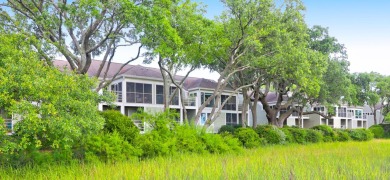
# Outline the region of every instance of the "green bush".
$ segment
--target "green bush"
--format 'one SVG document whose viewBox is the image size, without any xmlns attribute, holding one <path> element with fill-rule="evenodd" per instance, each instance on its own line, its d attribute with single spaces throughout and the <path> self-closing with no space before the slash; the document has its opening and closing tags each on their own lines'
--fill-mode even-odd
<svg viewBox="0 0 390 180">
<path fill-rule="evenodd" d="M 352 139 L 352 140 L 359 141 L 368 141 L 374 138 L 374 135 L 370 130 L 366 129 L 351 129 L 353 130 L 349 130 L 349 134 Z"/>
<path fill-rule="evenodd" d="M 132 158 L 138 157 L 142 154 L 142 150 L 134 147 L 125 140 L 118 132 L 114 131 L 113 133 L 102 133 L 95 135 L 91 135 L 88 139 L 86 143 L 85 152 L 85 157 L 86 161 L 94 161 L 97 159 L 104 162 L 112 162 L 131 159 Z"/>
<path fill-rule="evenodd" d="M 174 130 L 173 131 L 176 144 L 175 145 L 177 150 L 182 153 L 187 152 L 202 153 L 206 152 L 206 147 L 200 139 L 200 131 L 195 128 L 188 125 L 183 125 L 179 126 L 176 126 Z"/>
<path fill-rule="evenodd" d="M 374 125 L 370 127 L 369 126 L 369 130 L 374 134 L 374 138 L 383 138 L 384 136 L 384 130 L 382 126 L 380 125 Z"/>
<path fill-rule="evenodd" d="M 133 122 L 130 118 L 122 114 L 118 111 L 114 110 L 107 110 L 100 113 L 101 115 L 105 120 L 104 131 L 107 132 L 111 133 L 115 131 L 119 133 L 122 136 L 128 141 L 131 143 L 133 143 L 135 139 L 139 136 L 140 132 L 136 125 Z"/>
<path fill-rule="evenodd" d="M 285 143 L 286 135 L 283 133 L 284 132 L 275 126 L 271 125 L 260 125 L 262 126 L 257 126 L 255 129 L 256 132 L 259 136 L 260 137 L 265 139 L 268 144 L 283 144 Z"/>
<path fill-rule="evenodd" d="M 260 138 L 258 134 L 251 128 L 239 128 L 234 132 L 234 136 L 238 138 L 244 147 L 248 148 L 252 148 L 259 147 L 261 144 Z"/>
<path fill-rule="evenodd" d="M 170 136 L 166 136 L 166 134 L 162 135 L 157 131 L 152 131 L 144 134 L 139 137 L 137 141 L 136 146 L 141 148 L 143 152 L 142 157 L 146 158 L 160 156 L 164 156 L 177 153 L 176 152 L 176 143 L 175 139 Z"/>
<path fill-rule="evenodd" d="M 318 143 L 323 141 L 323 133 L 321 131 L 313 129 L 306 129 L 306 138 L 305 136 L 306 142 L 314 143 Z"/>
<path fill-rule="evenodd" d="M 233 132 L 240 126 L 225 125 L 221 126 L 221 127 L 218 132 L 218 134 L 223 134 L 221 133 L 227 132 L 231 134 L 235 133 Z"/>
<path fill-rule="evenodd" d="M 232 135 L 230 134 L 226 134 L 222 136 L 225 143 L 230 147 L 231 151 L 232 151 L 236 153 L 238 153 L 242 151 L 242 146 L 240 141 Z"/>
<path fill-rule="evenodd" d="M 282 131 L 283 131 L 286 137 L 285 141 L 287 142 L 285 143 L 296 143 L 295 140 L 294 136 L 292 134 L 289 129 L 291 127 L 284 127 L 279 129 Z"/>
<path fill-rule="evenodd" d="M 324 142 L 329 142 L 336 141 L 337 137 L 336 139 L 336 134 L 331 127 L 330 127 L 326 125 L 320 125 L 312 127 L 312 129 L 318 130 L 322 131 L 324 138 L 323 137 Z"/>
<path fill-rule="evenodd" d="M 221 135 L 217 134 L 212 134 L 203 132 L 200 137 L 201 137 L 202 140 L 206 147 L 206 150 L 211 153 L 221 153 L 234 152 L 233 148 L 232 148 L 226 143 L 224 138 Z"/>
<path fill-rule="evenodd" d="M 334 131 L 336 134 L 336 140 L 340 142 L 343 142 L 351 140 L 351 137 L 349 135 L 347 130 L 335 129 Z"/>
<path fill-rule="evenodd" d="M 305 144 L 306 142 L 306 137 L 307 131 L 305 129 L 297 128 L 288 128 L 288 129 L 292 135 L 294 139 L 294 142 L 301 144 Z"/>
</svg>

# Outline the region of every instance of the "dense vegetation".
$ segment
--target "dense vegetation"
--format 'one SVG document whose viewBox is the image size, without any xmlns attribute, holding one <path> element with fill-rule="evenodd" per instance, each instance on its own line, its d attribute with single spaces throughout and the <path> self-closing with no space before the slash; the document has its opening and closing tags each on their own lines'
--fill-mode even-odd
<svg viewBox="0 0 390 180">
<path fill-rule="evenodd" d="M 204 178 L 257 177 L 268 172 L 268 177 L 297 178 L 311 172 L 306 165 L 317 165 L 322 159 L 327 169 L 331 169 L 329 158 L 336 159 L 352 160 L 356 157 L 371 157 L 363 151 L 352 153 L 348 156 L 346 150 L 338 150 L 334 156 L 325 156 L 321 159 L 314 157 L 307 163 L 302 163 L 308 152 L 323 154 L 335 146 L 361 146 L 369 143 L 351 143 L 341 144 L 337 141 L 368 141 L 375 137 L 383 137 L 383 128 L 376 126 L 370 129 L 336 130 L 326 126 L 318 126 L 311 129 L 304 129 L 293 127 L 281 127 L 288 116 L 294 112 L 303 113 L 301 108 L 293 107 L 276 119 L 283 105 L 279 102 L 272 109 L 265 100 L 270 89 L 276 90 L 281 101 L 285 95 L 292 94 L 291 99 L 302 105 L 311 102 L 333 105 L 343 97 L 343 101 L 357 105 L 366 103 L 373 107 L 379 103 L 385 108 L 384 104 L 389 98 L 389 78 L 373 73 L 349 74 L 345 48 L 329 35 L 327 29 L 319 26 L 307 27 L 302 14 L 304 7 L 300 0 L 289 0 L 279 8 L 270 0 L 249 1 L 245 0 L 224 0 L 226 10 L 217 20 L 210 20 L 204 17 L 200 8 L 190 1 L 136 1 L 120 0 L 116 1 L 82 0 L 66 3 L 58 1 L 18 1 L 10 0 L 1 5 L 0 26 L 0 107 L 20 120 L 15 126 L 12 135 L 8 135 L 3 121 L 0 117 L 0 164 L 6 171 L 0 171 L 1 178 L 13 178 L 12 174 L 35 179 L 37 175 L 29 174 L 28 167 L 42 173 L 36 165 L 48 166 L 61 164 L 75 168 L 74 172 L 95 176 L 92 169 L 84 173 L 79 168 L 79 164 L 98 164 L 102 173 L 115 171 L 105 167 L 113 163 L 136 170 L 134 177 L 184 177 Z M 253 91 L 254 102 L 261 102 L 267 114 L 269 125 L 249 127 L 222 127 L 219 134 L 206 133 L 205 129 L 216 120 L 214 114 L 209 115 L 204 128 L 188 123 L 181 125 L 176 123 L 177 114 L 169 111 L 169 95 L 165 94 L 166 111 L 150 114 L 141 111 L 128 118 L 116 111 L 97 112 L 97 105 L 102 102 L 109 104 L 113 101 L 113 96 L 103 90 L 115 77 L 98 79 L 102 73 L 102 69 L 92 78 L 87 75 L 92 56 L 104 55 L 103 63 L 108 67 L 118 47 L 126 47 L 138 44 L 138 52 L 127 63 L 140 57 L 141 47 L 145 47 L 145 61 L 159 60 L 165 83 L 169 88 L 172 82 L 179 90 L 183 85 L 169 80 L 173 73 L 188 66 L 192 70 L 205 67 L 220 74 L 217 87 L 213 93 L 199 108 L 195 120 L 199 119 L 200 113 L 211 100 L 220 101 L 223 88 L 232 83 L 235 92 L 242 91 L 244 95 L 244 107 L 256 108 L 250 102 L 246 92 Z M 381 165 L 369 167 L 384 174 L 366 174 L 367 159 L 353 161 L 362 174 L 342 168 L 348 165 L 343 161 L 338 162 L 339 175 L 329 174 L 332 178 L 342 178 L 348 176 L 382 178 L 388 170 Z M 52 65 L 52 54 L 63 54 L 71 67 L 58 69 Z M 148 130 L 142 134 L 133 123 L 134 119 L 147 123 Z M 176 174 L 169 165 L 185 169 L 192 175 Z M 138 167 L 157 170 L 156 174 L 141 175 Z M 234 174 L 229 174 L 218 168 L 220 163 Z M 215 103 L 212 113 L 219 114 L 219 104 Z M 291 157 L 292 165 L 286 163 L 286 157 Z M 378 142 L 376 146 L 381 147 L 388 142 Z M 262 164 L 246 164 L 247 160 Z M 383 154 L 371 153 L 383 158 Z M 96 175 L 100 179 L 108 176 Z M 328 150 L 318 152 L 318 148 Z M 284 169 L 281 174 L 276 169 Z M 195 164 L 188 167 L 182 164 Z M 168 159 L 177 156 L 177 160 Z"/>
<path fill-rule="evenodd" d="M 305 145 L 271 146 L 255 149 L 245 150 L 239 154 L 204 154 L 200 155 L 192 154 L 187 154 L 175 156 L 161 157 L 140 161 L 131 161 L 111 163 L 77 164 L 57 165 L 34 167 L 27 167 L 19 169 L 5 168 L 0 168 L 0 177 L 4 179 L 19 179 L 22 177 L 25 179 L 55 179 L 59 178 L 66 179 L 174 179 L 257 179 L 260 177 L 266 179 L 389 179 L 390 175 L 390 169 L 388 165 L 388 160 L 390 149 L 390 140 L 375 140 L 367 142 L 350 142 L 342 143 L 336 142 Z"/>
</svg>

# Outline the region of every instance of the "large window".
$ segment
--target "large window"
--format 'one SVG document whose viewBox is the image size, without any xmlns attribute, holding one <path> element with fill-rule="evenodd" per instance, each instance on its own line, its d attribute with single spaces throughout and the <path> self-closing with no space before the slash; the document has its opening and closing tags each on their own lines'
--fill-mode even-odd
<svg viewBox="0 0 390 180">
<path fill-rule="evenodd" d="M 201 101 L 202 105 L 205 101 L 208 101 L 206 100 L 214 94 L 211 93 L 206 93 L 202 92 L 201 95 Z M 205 106 L 207 107 L 213 107 L 215 103 L 215 98 L 213 98 L 210 102 L 210 103 Z"/>
<path fill-rule="evenodd" d="M 111 91 L 117 95 L 117 102 L 122 102 L 122 82 L 120 82 L 116 84 L 112 84 L 111 87 Z"/>
<path fill-rule="evenodd" d="M 164 86 L 162 85 L 156 85 L 156 104 L 163 104 L 164 100 Z M 179 105 L 179 93 L 177 90 L 170 104 L 173 105 Z M 176 88 L 171 86 L 169 92 L 170 90 L 170 96 L 175 92 Z"/>
<path fill-rule="evenodd" d="M 355 118 L 358 119 L 362 119 L 362 110 L 355 110 Z"/>
<path fill-rule="evenodd" d="M 338 107 L 338 117 L 347 117 L 347 111 L 345 107 Z"/>
<path fill-rule="evenodd" d="M 150 84 L 138 83 L 128 82 L 126 84 L 127 93 L 126 95 L 128 104 L 129 103 L 139 103 L 152 104 L 152 85 Z"/>
<path fill-rule="evenodd" d="M 225 110 L 236 110 L 236 96 L 232 96 L 223 107 L 222 109 Z M 221 95 L 221 103 L 223 103 L 229 96 L 227 95 Z"/>
<path fill-rule="evenodd" d="M 233 113 L 226 113 L 226 125 L 237 125 L 238 123 L 237 118 L 237 114 Z"/>
</svg>

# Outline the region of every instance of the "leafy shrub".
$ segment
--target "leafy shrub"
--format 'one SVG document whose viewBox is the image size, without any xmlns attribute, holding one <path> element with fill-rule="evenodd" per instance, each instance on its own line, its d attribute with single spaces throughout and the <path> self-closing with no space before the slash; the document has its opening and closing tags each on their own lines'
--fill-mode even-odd
<svg viewBox="0 0 390 180">
<path fill-rule="evenodd" d="M 366 129 L 351 129 L 353 130 L 349 130 L 349 134 L 352 139 L 356 141 L 367 141 L 373 139 L 374 135 L 370 130 Z"/>
<path fill-rule="evenodd" d="M 279 129 L 282 131 L 283 131 L 286 137 L 285 141 L 287 142 L 285 143 L 296 143 L 295 140 L 295 139 L 289 129 L 291 127 L 284 127 Z"/>
<path fill-rule="evenodd" d="M 258 134 L 251 128 L 237 128 L 235 132 L 235 137 L 237 137 L 240 141 L 244 147 L 248 148 L 252 148 L 259 147 L 261 144 L 260 138 Z"/>
<path fill-rule="evenodd" d="M 95 135 L 91 135 L 87 141 L 85 149 L 85 157 L 87 161 L 96 161 L 97 159 L 104 162 L 113 162 L 123 160 L 127 160 L 136 157 L 140 156 L 143 152 L 139 149 L 134 147 L 125 140 L 118 132 L 114 131 L 113 133 L 102 133 Z"/>
<path fill-rule="evenodd" d="M 284 132 L 275 126 L 271 125 L 263 125 L 261 126 L 257 126 L 255 129 L 256 133 L 260 136 L 258 137 L 264 138 L 267 142 L 269 144 L 283 144 L 285 143 L 286 135 L 283 133 Z"/>
<path fill-rule="evenodd" d="M 236 153 L 241 152 L 242 150 L 242 146 L 240 141 L 232 135 L 230 134 L 224 134 L 226 135 L 222 136 L 224 140 L 225 143 L 230 147 L 231 151 L 235 152 Z"/>
<path fill-rule="evenodd" d="M 118 111 L 114 110 L 107 110 L 100 113 L 105 120 L 104 131 L 107 132 L 111 133 L 115 131 L 119 133 L 122 136 L 128 141 L 131 143 L 139 136 L 140 132 L 136 125 L 133 122 L 130 118 L 122 114 Z"/>
<path fill-rule="evenodd" d="M 311 128 L 313 129 L 322 131 L 323 135 L 324 139 L 323 137 L 324 142 L 331 142 L 336 140 L 337 138 L 336 139 L 336 134 L 331 127 L 330 127 L 326 125 L 317 125 L 319 126 L 315 126 Z"/>
<path fill-rule="evenodd" d="M 288 128 L 288 129 L 292 135 L 294 139 L 294 142 L 301 144 L 305 144 L 306 142 L 306 137 L 307 131 L 305 129 L 297 128 Z"/>
<path fill-rule="evenodd" d="M 201 137 L 202 140 L 206 147 L 206 150 L 211 153 L 221 153 L 234 152 L 232 148 L 227 144 L 222 136 L 218 134 L 212 134 L 203 132 L 200 137 Z"/>
<path fill-rule="evenodd" d="M 382 126 L 380 125 L 374 125 L 370 127 L 369 126 L 369 130 L 374 134 L 374 138 L 383 138 L 384 136 L 384 130 Z"/>
<path fill-rule="evenodd" d="M 188 125 L 182 125 L 180 126 L 176 126 L 174 130 L 173 131 L 176 144 L 175 145 L 178 152 L 187 152 L 202 153 L 206 152 L 206 147 L 200 139 L 200 131 L 195 128 Z"/>
<path fill-rule="evenodd" d="M 225 132 L 229 132 L 227 133 L 233 134 L 236 129 L 237 128 L 231 125 L 225 125 L 221 126 L 222 127 L 218 130 L 218 134 L 224 133 Z"/>
<path fill-rule="evenodd" d="M 306 138 L 305 136 L 306 142 L 315 143 L 322 142 L 323 140 L 323 133 L 321 131 L 313 129 L 306 129 Z"/>
<path fill-rule="evenodd" d="M 142 157 L 147 158 L 145 157 L 150 157 L 163 156 L 176 153 L 175 140 L 174 138 L 163 135 L 160 134 L 159 131 L 151 131 L 140 136 L 137 141 L 136 145 L 141 148 L 143 152 Z"/>
<path fill-rule="evenodd" d="M 334 131 L 336 134 L 336 140 L 340 142 L 343 142 L 351 140 L 351 137 L 349 135 L 347 130 L 343 130 L 339 129 L 338 130 L 334 130 Z"/>
</svg>

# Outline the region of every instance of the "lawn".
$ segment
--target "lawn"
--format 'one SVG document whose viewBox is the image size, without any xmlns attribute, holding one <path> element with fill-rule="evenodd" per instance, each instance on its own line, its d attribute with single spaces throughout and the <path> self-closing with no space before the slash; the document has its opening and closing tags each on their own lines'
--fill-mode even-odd
<svg viewBox="0 0 390 180">
<path fill-rule="evenodd" d="M 375 140 L 367 142 L 327 143 L 304 145 L 271 146 L 250 150 L 246 150 L 238 154 L 210 155 L 180 155 L 172 157 L 162 157 L 138 162 L 118 162 L 114 164 L 106 164 L 102 163 L 86 164 L 62 165 L 17 169 L 0 169 L 0 179 L 390 179 L 390 140 Z"/>
</svg>

